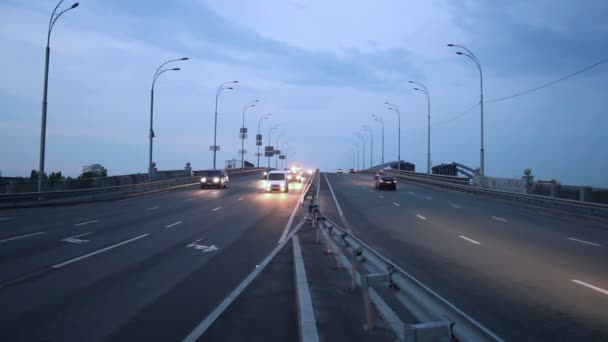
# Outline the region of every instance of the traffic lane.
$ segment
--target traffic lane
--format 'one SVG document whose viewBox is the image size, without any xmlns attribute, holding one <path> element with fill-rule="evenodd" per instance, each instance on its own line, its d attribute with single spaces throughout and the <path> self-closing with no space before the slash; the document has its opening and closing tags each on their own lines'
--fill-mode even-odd
<svg viewBox="0 0 608 342">
<path fill-rule="evenodd" d="M 420 193 L 417 186 L 413 186 L 408 182 L 404 182 L 399 185 L 399 191 L 379 191 L 377 196 L 396 203 L 406 203 L 416 208 L 422 216 L 432 216 L 452 225 L 458 226 L 469 231 L 473 234 L 480 234 L 492 239 L 509 240 L 514 243 L 529 245 L 542 244 L 559 254 L 570 253 L 573 257 L 586 260 L 585 264 L 596 264 L 596 258 L 608 258 L 608 250 L 603 240 L 608 237 L 608 224 L 597 222 L 565 220 L 554 216 L 541 215 L 524 207 L 514 206 L 506 202 L 488 201 L 466 194 L 458 194 L 461 199 L 450 199 L 443 195 L 455 197 L 453 193 L 449 192 Z M 373 177 L 369 175 L 358 178 L 354 183 L 365 188 L 373 188 Z M 336 179 L 339 185 L 343 180 L 348 183 L 348 179 Z"/>
<path fill-rule="evenodd" d="M 192 225 L 183 224 L 156 232 L 123 247 L 67 265 L 59 270 L 19 286 L 8 288 L 0 294 L 0 299 L 10 310 L 3 312 L 2 322 L 13 322 L 2 328 L 2 335 L 17 339 L 34 339 L 51 338 L 61 340 L 101 340 L 119 326 L 169 291 L 193 273 L 200 273 L 206 264 L 219 257 L 230 259 L 242 255 L 242 251 L 254 251 L 250 257 L 245 258 L 248 270 L 252 269 L 252 262 L 262 260 L 256 255 L 267 253 L 276 245 L 291 211 L 286 202 L 296 205 L 298 193 L 287 194 L 287 200 L 280 194 L 273 199 L 266 194 L 256 194 L 248 201 L 235 199 L 224 207 L 232 210 L 215 210 L 211 216 L 197 211 L 192 212 Z M 225 272 L 229 281 L 233 277 L 231 267 L 219 272 L 206 272 L 198 276 L 208 280 Z M 193 244 L 215 245 L 219 249 L 209 251 L 191 246 Z M 181 316 L 179 310 L 172 312 L 164 312 L 164 321 Z M 206 293 L 206 282 L 197 283 L 199 293 Z M 216 290 L 230 291 L 230 286 L 218 284 Z M 158 329 L 167 330 L 167 325 L 161 325 Z M 192 300 L 195 293 L 190 292 L 188 296 Z M 234 250 L 234 244 L 243 245 Z M 36 326 L 35 331 L 31 331 L 31 326 Z M 201 300 L 208 300 L 206 294 Z M 239 215 L 234 215 L 237 208 Z M 34 296 L 27 295 L 36 292 Z"/>
<path fill-rule="evenodd" d="M 248 196 L 258 192 L 258 183 L 254 181 L 249 181 L 234 187 L 211 193 L 200 201 L 172 201 L 168 203 L 164 199 L 152 198 L 145 198 L 146 203 L 140 203 L 128 209 L 128 214 L 107 217 L 83 226 L 71 225 L 58 229 L 50 230 L 42 234 L 0 244 L 0 284 L 4 284 L 35 275 L 47 269 L 51 265 L 125 240 L 137 234 L 144 234 L 150 229 L 156 229 L 185 221 L 184 217 L 192 216 L 192 211 L 207 213 L 221 206 L 230 206 Z M 185 193 L 182 198 L 191 198 L 194 194 Z M 205 194 L 206 190 L 198 190 L 198 194 Z"/>
<path fill-rule="evenodd" d="M 384 206 L 370 203 L 378 200 L 377 194 L 354 187 L 334 186 L 334 191 L 349 222 L 356 222 L 351 227 L 361 239 L 396 263 L 459 307 L 502 336 L 516 340 L 551 337 L 561 339 L 597 338 L 603 334 L 608 326 L 605 314 L 608 297 L 573 283 L 570 278 L 583 276 L 573 269 L 566 275 L 561 268 L 555 271 L 551 260 L 547 261 L 540 250 L 538 254 L 522 251 L 515 245 L 506 250 L 484 243 L 476 245 L 457 236 L 458 232 L 450 227 L 428 220 L 422 220 L 408 213 L 407 207 Z M 556 333 L 556 327 L 568 327 L 563 335 Z M 329 206 L 330 217 L 337 217 L 335 207 Z M 522 332 L 522 325 L 534 327 Z"/>
<path fill-rule="evenodd" d="M 201 191 L 198 184 L 168 191 L 115 200 L 81 204 L 4 210 L 0 212 L 0 236 L 7 236 L 23 234 L 36 229 L 41 230 L 53 229 L 73 222 L 80 223 L 112 216 L 129 215 L 132 210 L 136 210 L 143 205 L 150 208 L 156 205 L 155 203 L 171 203 L 183 200 L 196 200 L 201 197 L 216 195 L 222 191 L 238 189 L 244 187 L 249 188 L 251 184 L 258 181 L 258 177 L 252 176 L 231 179 L 227 189 L 206 189 Z"/>
</svg>

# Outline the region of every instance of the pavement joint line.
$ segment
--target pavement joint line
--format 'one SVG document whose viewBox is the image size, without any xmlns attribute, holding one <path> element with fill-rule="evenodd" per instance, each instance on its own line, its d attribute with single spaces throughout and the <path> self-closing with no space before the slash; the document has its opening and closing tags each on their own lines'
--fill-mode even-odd
<svg viewBox="0 0 608 342">
<path fill-rule="evenodd" d="M 461 206 L 455 204 L 451 204 L 452 207 L 457 208 L 461 208 Z"/>
<path fill-rule="evenodd" d="M 398 207 L 401 205 L 395 202 L 393 202 L 394 205 Z"/>
<path fill-rule="evenodd" d="M 339 213 L 340 217 L 342 217 L 343 219 L 344 215 L 343 212 L 338 202 L 332 187 L 327 177 L 326 173 L 323 173 L 323 176 L 324 175 L 331 193 L 335 204 Z"/>
<path fill-rule="evenodd" d="M 601 247 L 601 245 L 587 241 L 575 238 L 569 237 L 568 238 L 568 239 L 574 241 L 598 247 Z"/>
<path fill-rule="evenodd" d="M 462 235 L 459 236 L 459 237 L 465 240 L 475 244 L 480 245 L 480 242 L 474 240 Z"/>
<path fill-rule="evenodd" d="M 0 239 L 0 243 L 6 242 L 19 239 L 26 238 L 32 236 L 38 235 L 46 233 L 46 231 L 39 231 L 41 232 L 37 232 L 23 235 L 14 237 L 8 238 L 1 240 Z"/>
<path fill-rule="evenodd" d="M 314 311 L 304 263 L 300 244 L 298 236 L 294 235 L 292 239 L 294 264 L 295 268 L 296 287 L 296 291 L 298 314 L 298 319 L 300 334 L 300 341 L 311 342 L 318 342 L 319 340 Z"/>
<path fill-rule="evenodd" d="M 595 286 L 579 280 L 573 279 L 574 280 L 570 280 L 575 283 L 586 287 L 594 290 L 603 294 L 608 295 L 608 290 L 603 289 L 599 287 Z"/>
<path fill-rule="evenodd" d="M 89 221 L 83 222 L 75 224 L 73 225 L 75 226 L 82 226 L 93 223 L 98 222 L 100 221 L 98 220 L 93 220 Z"/>
<path fill-rule="evenodd" d="M 287 241 L 299 231 L 300 227 L 304 224 L 305 220 L 303 219 L 282 243 L 276 246 L 266 258 L 258 265 L 254 269 L 218 306 L 202 321 L 200 322 L 188 336 L 184 338 L 183 342 L 194 342 L 198 340 L 219 317 L 234 301 L 255 279 L 265 268 L 271 261 L 282 249 L 286 245 Z"/>
<path fill-rule="evenodd" d="M 104 252 L 118 247 L 145 237 L 150 234 L 143 234 L 138 236 L 121 242 L 101 249 L 93 252 L 88 253 L 72 259 L 53 265 L 52 268 L 60 268 L 69 265 L 73 263 Z"/>
<path fill-rule="evenodd" d="M 212 209 L 212 211 L 216 211 L 222 209 L 221 205 L 220 207 L 219 207 Z"/>
<path fill-rule="evenodd" d="M 154 207 L 147 208 L 146 210 L 148 211 L 155 210 L 159 208 L 158 206 L 154 206 Z"/>
<path fill-rule="evenodd" d="M 493 216 L 490 218 L 504 222 L 508 222 L 508 220 L 506 220 L 506 219 L 494 216 Z"/>
<path fill-rule="evenodd" d="M 428 219 L 427 218 L 419 214 L 416 215 L 416 216 L 421 219 L 424 220 Z"/>
<path fill-rule="evenodd" d="M 165 228 L 170 228 L 174 226 L 178 225 L 182 223 L 182 221 L 179 221 L 175 222 L 171 224 L 165 226 Z"/>
</svg>

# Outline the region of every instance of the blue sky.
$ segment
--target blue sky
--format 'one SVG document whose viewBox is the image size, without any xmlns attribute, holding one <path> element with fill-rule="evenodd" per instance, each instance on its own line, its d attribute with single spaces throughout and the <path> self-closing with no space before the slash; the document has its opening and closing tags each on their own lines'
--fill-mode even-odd
<svg viewBox="0 0 608 342">
<path fill-rule="evenodd" d="M 465 45 L 475 52 L 483 67 L 485 98 L 489 100 L 522 91 L 553 80 L 608 57 L 608 5 L 603 1 L 522 1 L 496 2 L 466 1 L 379 1 L 369 2 L 305 0 L 215 1 L 165 1 L 83 0 L 78 8 L 61 17 L 52 33 L 46 169 L 76 176 L 84 164 L 101 163 L 113 174 L 146 172 L 147 165 L 150 80 L 155 70 L 163 61 L 188 55 L 191 60 L 174 64 L 183 70 L 164 74 L 155 87 L 155 159 L 160 169 L 180 169 L 189 160 L 196 170 L 212 166 L 214 96 L 219 83 L 235 79 L 240 81 L 234 90 L 221 93 L 218 127 L 219 163 L 237 156 L 242 108 L 246 102 L 259 98 L 260 104 L 247 112 L 246 125 L 254 133 L 260 115 L 272 113 L 271 119 L 262 123 L 265 141 L 269 124 L 279 124 L 297 161 L 326 170 L 351 167 L 354 136 L 366 124 L 374 129 L 374 163 L 380 163 L 380 128 L 370 114 L 382 116 L 386 124 L 385 160 L 397 160 L 397 116 L 383 105 L 387 100 L 400 106 L 402 114 L 402 158 L 415 163 L 420 171 L 426 170 L 426 101 L 423 94 L 413 91 L 408 80 L 424 83 L 432 94 L 432 164 L 455 161 L 475 167 L 479 166 L 479 112 L 477 108 L 456 120 L 450 120 L 478 102 L 479 78 L 474 64 L 444 45 L 451 42 Z M 608 152 L 605 134 L 608 123 L 606 88 L 608 63 L 546 89 L 507 101 L 485 104 L 486 174 L 505 177 L 520 176 L 524 168 L 531 168 L 537 179 L 557 179 L 567 184 L 608 186 Z M 0 84 L 0 169 L 5 176 L 25 175 L 38 166 L 42 83 L 46 26 L 55 1 L 0 1 L 4 19 L 0 23 L 0 63 L 4 66 Z M 248 159 L 254 159 L 254 140 L 247 141 Z"/>
</svg>

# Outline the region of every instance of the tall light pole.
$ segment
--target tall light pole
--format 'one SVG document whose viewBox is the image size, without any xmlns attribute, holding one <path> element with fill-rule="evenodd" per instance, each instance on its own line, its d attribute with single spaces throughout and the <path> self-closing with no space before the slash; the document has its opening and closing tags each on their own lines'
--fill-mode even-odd
<svg viewBox="0 0 608 342">
<path fill-rule="evenodd" d="M 281 133 L 277 135 L 276 140 L 276 150 L 279 150 L 280 152 L 279 145 L 279 139 L 285 135 L 285 132 L 281 132 Z M 279 154 L 275 153 L 275 169 L 278 169 L 278 155 Z"/>
<path fill-rule="evenodd" d="M 360 147 L 358 142 L 356 141 L 354 141 L 353 144 L 357 149 L 357 160 L 355 168 L 358 170 L 360 170 L 360 157 L 359 159 L 360 153 Z"/>
<path fill-rule="evenodd" d="M 75 8 L 79 5 L 77 2 L 73 4 L 68 8 L 64 10 L 60 9 L 60 5 L 64 0 L 60 0 L 54 9 L 50 18 L 48 29 L 46 49 L 45 52 L 45 65 L 43 89 L 42 109 L 41 118 L 41 128 L 40 151 L 38 183 L 38 191 L 42 193 L 42 182 L 44 174 L 45 154 L 46 130 L 47 104 L 49 67 L 50 51 L 50 38 L 52 29 L 59 17 L 64 13 Z"/>
<path fill-rule="evenodd" d="M 272 146 L 270 145 L 271 141 L 271 132 L 276 129 L 281 125 L 278 124 L 273 125 L 275 126 L 269 127 L 268 138 L 268 146 Z M 268 157 L 268 167 L 270 170 L 270 161 L 271 157 L 269 155 Z"/>
<path fill-rule="evenodd" d="M 290 143 L 288 142 L 284 142 L 281 149 L 281 152 L 283 156 L 286 156 L 287 152 L 286 146 Z M 281 169 L 284 169 L 285 166 L 284 165 L 285 160 L 283 159 L 281 159 Z M 280 158 L 280 155 L 279 156 Z"/>
<path fill-rule="evenodd" d="M 226 85 L 231 84 L 235 84 L 239 82 L 237 81 L 230 81 L 228 82 L 222 83 L 218 88 L 216 92 L 215 103 L 214 129 L 214 143 L 212 147 L 211 148 L 213 151 L 213 168 L 215 171 L 216 167 L 216 155 L 217 151 L 219 148 L 217 145 L 217 127 L 218 105 L 218 99 L 221 92 L 226 89 L 231 90 L 234 88 Z"/>
<path fill-rule="evenodd" d="M 247 135 L 245 131 L 245 113 L 248 108 L 251 108 L 256 106 L 255 102 L 256 103 L 260 101 L 256 99 L 248 103 L 243 107 L 242 116 L 242 126 L 240 134 L 241 142 L 242 140 L 241 155 L 241 161 L 242 169 L 246 168 L 245 167 L 244 160 L 245 149 L 244 151 L 244 141 Z"/>
<path fill-rule="evenodd" d="M 372 114 L 373 119 L 381 124 L 382 132 L 382 147 L 381 160 L 381 164 L 384 164 L 384 143 L 385 133 L 384 129 L 385 129 L 383 120 L 381 117 L 374 114 Z"/>
<path fill-rule="evenodd" d="M 431 157 L 430 142 L 431 140 L 430 135 L 431 131 L 430 118 L 430 94 L 427 88 L 422 84 L 413 81 L 409 81 L 409 83 L 414 84 L 418 86 L 413 88 L 414 90 L 419 91 L 425 94 L 427 98 L 427 118 L 428 126 L 427 124 L 428 129 L 427 134 L 427 176 L 431 171 Z"/>
<path fill-rule="evenodd" d="M 364 131 L 365 131 L 369 132 L 370 136 L 371 143 L 370 150 L 370 168 L 374 167 L 373 166 L 373 140 L 374 142 L 373 136 L 373 132 L 371 128 L 365 125 L 362 126 L 362 127 Z"/>
<path fill-rule="evenodd" d="M 401 164 L 400 149 L 401 145 L 400 140 L 401 140 L 401 136 L 400 113 L 401 115 L 399 108 L 395 105 L 388 102 L 384 103 L 389 106 L 388 109 L 393 111 L 397 113 L 398 117 L 398 170 L 401 170 Z"/>
<path fill-rule="evenodd" d="M 153 141 L 155 134 L 153 129 L 154 97 L 154 90 L 155 84 L 159 77 L 164 73 L 170 71 L 179 71 L 181 68 L 164 68 L 165 65 L 174 62 L 179 61 L 183 61 L 188 60 L 188 57 L 184 57 L 182 58 L 169 60 L 160 65 L 156 70 L 154 75 L 151 87 L 150 96 L 150 117 L 149 140 L 149 152 L 148 175 L 148 181 L 152 183 L 153 175 Z"/>
<path fill-rule="evenodd" d="M 271 113 L 268 113 L 261 117 L 260 118 L 258 122 L 258 131 L 257 135 L 261 137 L 261 124 L 262 120 L 267 120 L 271 115 Z M 261 139 L 259 145 L 256 137 L 257 153 L 257 166 L 259 169 L 260 165 L 260 158 L 261 154 L 260 151 L 260 147 L 262 143 Z"/>
<path fill-rule="evenodd" d="M 453 44 L 447 44 L 448 47 L 457 47 L 461 48 L 467 52 L 463 52 L 459 51 L 455 54 L 466 56 L 474 62 L 478 69 L 480 77 L 480 103 L 481 132 L 480 155 L 480 186 L 484 188 L 485 178 L 484 155 L 484 111 L 483 88 L 483 75 L 481 66 L 479 61 L 472 51 L 465 47 L 461 45 Z"/>
<path fill-rule="evenodd" d="M 364 170 L 365 168 L 365 137 L 361 134 L 360 133 L 356 133 L 356 136 L 360 139 L 361 139 L 363 147 L 362 150 L 362 166 Z"/>
<path fill-rule="evenodd" d="M 296 155 L 296 154 L 295 150 L 294 152 L 291 152 L 289 156 L 287 154 L 286 156 L 286 164 L 288 168 L 289 166 L 288 159 L 287 159 L 290 155 L 292 157 Z"/>
</svg>

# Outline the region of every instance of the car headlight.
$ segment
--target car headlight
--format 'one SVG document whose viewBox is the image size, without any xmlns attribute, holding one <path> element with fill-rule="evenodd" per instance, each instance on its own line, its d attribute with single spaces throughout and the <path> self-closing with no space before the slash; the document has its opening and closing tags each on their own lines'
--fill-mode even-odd
<svg viewBox="0 0 608 342">
<path fill-rule="evenodd" d="M 206 182 L 206 177 L 202 177 L 200 181 L 202 182 Z"/>
<path fill-rule="evenodd" d="M 302 176 L 300 174 L 299 176 L 298 174 L 297 179 L 300 180 Z"/>
<path fill-rule="evenodd" d="M 291 180 L 292 179 L 292 175 L 288 175 L 288 179 Z"/>
<path fill-rule="evenodd" d="M 265 176 L 267 176 L 268 172 L 264 171 L 263 174 Z"/>
<path fill-rule="evenodd" d="M 217 177 L 214 177 L 213 179 L 213 183 L 217 183 L 221 180 Z"/>
</svg>

